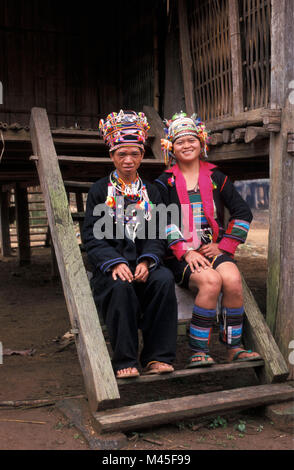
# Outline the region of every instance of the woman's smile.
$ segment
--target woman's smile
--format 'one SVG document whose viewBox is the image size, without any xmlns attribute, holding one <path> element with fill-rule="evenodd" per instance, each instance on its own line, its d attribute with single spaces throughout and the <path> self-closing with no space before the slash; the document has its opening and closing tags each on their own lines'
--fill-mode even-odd
<svg viewBox="0 0 294 470">
<path fill-rule="evenodd" d="M 201 149 L 200 141 L 195 137 L 193 136 L 182 136 L 184 137 L 180 137 L 173 143 L 175 157 L 180 160 L 195 159 L 199 158 Z"/>
</svg>

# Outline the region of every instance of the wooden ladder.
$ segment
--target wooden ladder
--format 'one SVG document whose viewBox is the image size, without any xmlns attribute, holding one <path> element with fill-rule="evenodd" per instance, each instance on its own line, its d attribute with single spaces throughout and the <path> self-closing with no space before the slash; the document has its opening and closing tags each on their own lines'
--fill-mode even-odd
<svg viewBox="0 0 294 470">
<path fill-rule="evenodd" d="M 244 344 L 259 352 L 263 359 L 262 361 L 215 365 L 209 368 L 178 370 L 171 374 L 159 376 L 143 376 L 130 380 L 126 383 L 136 382 L 146 384 L 150 382 L 190 377 L 199 374 L 220 373 L 244 369 L 253 367 L 259 377 L 260 385 L 256 386 L 197 395 L 129 406 L 119 408 L 119 384 L 125 384 L 126 380 L 116 380 L 93 298 L 81 253 L 74 229 L 73 221 L 69 206 L 63 179 L 58 163 L 66 158 L 69 162 L 76 160 L 101 164 L 106 159 L 91 157 L 57 157 L 46 110 L 39 108 L 33 108 L 31 113 L 30 130 L 35 162 L 44 198 L 52 240 L 55 252 L 77 350 L 85 384 L 89 405 L 99 429 L 103 432 L 134 429 L 207 414 L 267 404 L 291 399 L 293 395 L 293 388 L 285 383 L 288 373 L 287 366 L 255 301 L 243 279 L 246 317 L 244 332 Z M 159 143 L 162 130 L 160 118 L 152 108 L 145 107 L 144 111 L 151 122 L 155 136 L 153 147 L 154 156 L 159 155 Z M 152 162 L 162 164 L 162 160 L 158 159 Z"/>
</svg>

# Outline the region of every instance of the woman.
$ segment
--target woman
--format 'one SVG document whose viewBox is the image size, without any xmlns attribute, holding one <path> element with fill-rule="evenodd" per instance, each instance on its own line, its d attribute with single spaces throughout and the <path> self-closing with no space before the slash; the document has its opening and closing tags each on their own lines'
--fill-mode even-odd
<svg viewBox="0 0 294 470">
<path fill-rule="evenodd" d="M 205 161 L 207 154 L 207 132 L 204 125 L 194 116 L 188 118 L 186 114 L 182 113 L 174 116 L 167 124 L 167 139 L 162 140 L 166 164 L 170 163 L 171 158 L 175 160 L 175 164 L 165 171 L 156 181 L 165 205 L 176 204 L 179 209 L 182 226 L 180 227 L 171 219 L 167 229 L 167 239 L 171 255 L 167 260 L 167 265 L 174 273 L 176 282 L 182 286 L 197 291 L 190 327 L 189 343 L 193 353 L 187 367 L 209 366 L 215 363 L 209 354 L 209 342 L 216 313 L 217 304 L 220 293 L 222 293 L 222 313 L 220 321 L 220 341 L 226 345 L 228 361 L 260 360 L 259 354 L 241 348 L 242 330 L 244 311 L 241 275 L 234 261 L 234 254 L 238 245 L 245 242 L 252 216 L 250 209 L 226 176 L 218 170 L 216 166 Z M 229 209 L 230 215 L 228 227 L 224 228 L 224 207 Z"/>
</svg>

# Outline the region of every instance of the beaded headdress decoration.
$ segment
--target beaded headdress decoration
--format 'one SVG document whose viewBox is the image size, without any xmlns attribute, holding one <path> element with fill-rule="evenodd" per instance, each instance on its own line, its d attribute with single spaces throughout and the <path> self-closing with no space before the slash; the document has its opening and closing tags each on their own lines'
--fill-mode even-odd
<svg viewBox="0 0 294 470">
<path fill-rule="evenodd" d="M 105 121 L 102 118 L 99 123 L 99 129 L 105 142 L 109 147 L 110 151 L 113 151 L 122 146 L 137 146 L 144 149 L 144 144 L 148 136 L 148 131 L 150 128 L 145 115 L 143 112 L 136 113 L 135 111 L 126 111 L 120 110 L 120 113 L 113 112 L 108 115 Z"/>
<path fill-rule="evenodd" d="M 165 128 L 166 138 L 161 140 L 161 145 L 164 155 L 164 159 L 166 166 L 170 163 L 172 159 L 176 160 L 173 151 L 173 144 L 177 138 L 181 136 L 192 135 L 197 137 L 200 141 L 201 146 L 201 150 L 200 157 L 204 158 L 208 158 L 207 154 L 208 148 L 208 132 L 203 122 L 194 114 L 189 118 L 186 113 L 181 112 L 174 115 L 171 120 L 165 120 L 164 122 L 166 126 Z"/>
</svg>

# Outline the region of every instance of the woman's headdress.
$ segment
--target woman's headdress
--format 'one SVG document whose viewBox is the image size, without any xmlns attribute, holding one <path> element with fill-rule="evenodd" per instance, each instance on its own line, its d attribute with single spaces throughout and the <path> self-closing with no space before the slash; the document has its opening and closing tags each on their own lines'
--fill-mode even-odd
<svg viewBox="0 0 294 470">
<path fill-rule="evenodd" d="M 207 158 L 208 144 L 209 137 L 208 136 L 208 132 L 203 122 L 194 114 L 189 118 L 186 113 L 181 112 L 174 115 L 171 120 L 164 120 L 165 126 L 166 138 L 161 140 L 161 145 L 164 155 L 164 160 L 166 165 L 168 165 L 172 159 L 176 159 L 173 153 L 173 144 L 177 138 L 181 136 L 192 135 L 197 137 L 200 141 L 201 147 L 201 151 L 200 156 L 206 158 Z"/>
<path fill-rule="evenodd" d="M 122 146 L 137 146 L 143 149 L 148 136 L 148 131 L 150 128 L 145 115 L 143 112 L 136 113 L 135 111 L 126 111 L 120 110 L 120 113 L 113 112 L 108 115 L 105 121 L 102 118 L 99 123 L 99 129 L 105 142 L 109 147 L 109 151 L 113 151 Z"/>
</svg>

